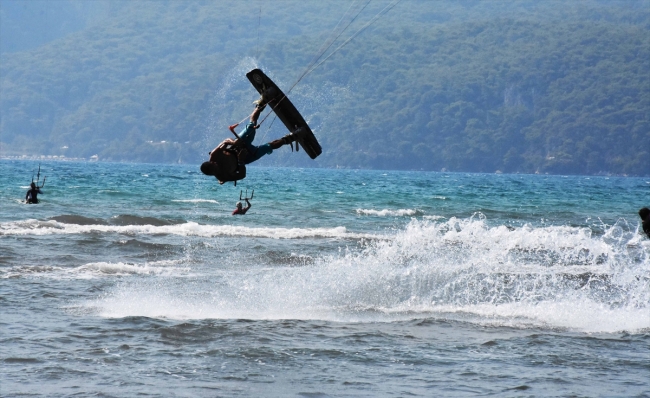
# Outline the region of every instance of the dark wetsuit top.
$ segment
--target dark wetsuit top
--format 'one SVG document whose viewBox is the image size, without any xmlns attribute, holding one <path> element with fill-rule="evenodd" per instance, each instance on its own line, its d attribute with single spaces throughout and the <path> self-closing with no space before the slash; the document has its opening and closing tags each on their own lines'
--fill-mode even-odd
<svg viewBox="0 0 650 398">
<path fill-rule="evenodd" d="M 238 165 L 237 154 L 228 149 L 221 149 L 211 153 L 209 161 L 218 165 L 218 170 L 214 176 L 220 181 L 226 182 L 229 181 L 236 181 L 246 177 L 246 169 L 245 165 Z"/>
<path fill-rule="evenodd" d="M 40 192 L 42 195 L 42 192 L 39 187 L 28 190 L 25 199 L 28 203 L 32 203 L 37 204 L 38 202 L 37 196 Z"/>
</svg>

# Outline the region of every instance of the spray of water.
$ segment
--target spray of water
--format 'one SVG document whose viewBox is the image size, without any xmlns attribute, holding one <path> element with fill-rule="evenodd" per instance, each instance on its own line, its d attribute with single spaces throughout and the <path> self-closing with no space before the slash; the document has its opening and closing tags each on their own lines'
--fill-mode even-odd
<svg viewBox="0 0 650 398">
<path fill-rule="evenodd" d="M 244 115 L 252 110 L 252 106 L 246 98 L 250 97 L 240 94 L 250 86 L 244 75 L 249 71 L 258 67 L 258 61 L 251 57 L 244 57 L 241 61 L 230 70 L 223 78 L 215 90 L 215 94 L 210 101 L 209 107 L 210 107 L 208 126 L 204 138 L 205 147 L 211 149 L 224 138 L 227 137 L 227 127 L 241 119 L 239 111 Z M 243 108 L 243 104 L 250 105 L 244 112 Z"/>
<path fill-rule="evenodd" d="M 178 279 L 126 281 L 104 296 L 87 304 L 103 316 L 118 317 L 133 315 L 179 318 L 321 319 L 337 321 L 387 321 L 416 318 L 454 319 L 486 325 L 557 328 L 588 332 L 644 331 L 650 328 L 650 247 L 637 242 L 634 233 L 613 225 L 604 236 L 592 236 L 589 229 L 568 227 L 489 227 L 482 215 L 468 219 L 430 220 L 414 220 L 389 239 L 368 240 L 353 248 L 341 248 L 337 255 L 324 255 L 301 267 L 281 267 L 258 264 L 235 268 L 210 265 L 217 270 L 208 277 L 179 283 Z"/>
</svg>

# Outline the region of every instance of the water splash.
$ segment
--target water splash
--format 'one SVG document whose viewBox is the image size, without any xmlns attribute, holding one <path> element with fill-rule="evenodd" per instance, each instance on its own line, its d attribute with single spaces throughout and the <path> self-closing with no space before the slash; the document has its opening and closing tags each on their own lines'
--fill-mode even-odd
<svg viewBox="0 0 650 398">
<path fill-rule="evenodd" d="M 458 319 L 481 324 L 520 327 L 560 328 L 585 332 L 641 331 L 650 328 L 650 252 L 649 246 L 629 244 L 635 239 L 633 231 L 621 231 L 619 239 L 611 240 L 610 236 L 620 234 L 611 227 L 604 236 L 593 236 L 589 229 L 572 227 L 508 228 L 504 226 L 489 227 L 484 216 L 479 215 L 466 219 L 453 218 L 446 221 L 412 221 L 389 239 L 362 241 L 357 248 L 342 248 L 337 255 L 325 255 L 302 267 L 275 267 L 253 264 L 243 268 L 222 267 L 207 279 L 198 280 L 190 287 L 171 280 L 165 283 L 142 280 L 119 283 L 112 292 L 89 304 L 102 316 L 119 317 L 132 315 L 181 318 L 319 319 L 339 321 L 388 321 L 412 318 Z"/>
<path fill-rule="evenodd" d="M 214 137 L 227 137 L 227 127 L 241 119 L 241 114 L 246 115 L 252 111 L 252 105 L 250 101 L 246 101 L 244 97 L 241 93 L 250 91 L 251 99 L 254 95 L 254 90 L 245 91 L 251 86 L 244 75 L 252 69 L 259 67 L 259 63 L 255 58 L 249 57 L 244 57 L 225 75 L 216 89 L 214 95 L 210 101 L 209 108 L 210 108 L 208 126 L 203 138 L 206 148 L 213 148 L 221 139 Z M 247 109 L 243 108 L 244 104 L 249 105 Z"/>
</svg>

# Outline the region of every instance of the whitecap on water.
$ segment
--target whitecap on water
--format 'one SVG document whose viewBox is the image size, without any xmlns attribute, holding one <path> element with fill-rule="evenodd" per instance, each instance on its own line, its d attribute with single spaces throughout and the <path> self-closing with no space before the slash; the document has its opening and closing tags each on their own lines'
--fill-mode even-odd
<svg viewBox="0 0 650 398">
<path fill-rule="evenodd" d="M 380 210 L 368 209 L 356 209 L 356 213 L 362 215 L 371 215 L 380 217 L 395 216 L 393 217 L 406 216 L 413 216 L 421 213 L 417 210 L 413 209 L 384 209 Z"/>
<path fill-rule="evenodd" d="M 482 216 L 465 219 L 453 218 L 443 222 L 413 220 L 400 232 L 384 239 L 367 242 L 355 248 L 345 248 L 337 255 L 323 255 L 300 267 L 261 267 L 253 265 L 218 270 L 200 277 L 193 284 L 145 280 L 121 282 L 108 294 L 89 303 L 100 315 L 109 317 L 142 316 L 188 319 L 223 318 L 271 319 L 315 319 L 339 321 L 388 321 L 407 318 L 433 318 L 521 328 L 535 327 L 556 328 L 590 333 L 644 330 L 650 328 L 650 288 L 650 263 L 648 249 L 641 248 L 633 254 L 629 252 L 626 244 L 593 236 L 588 229 L 564 226 L 508 228 L 504 226 L 489 227 Z"/>
<path fill-rule="evenodd" d="M 172 202 L 192 203 L 208 203 L 219 204 L 219 202 L 215 200 L 211 199 L 180 199 L 178 200 L 172 200 Z"/>
<path fill-rule="evenodd" d="M 207 225 L 190 222 L 168 225 L 149 225 L 145 224 L 131 225 L 85 225 L 61 223 L 53 220 L 43 221 L 33 220 L 0 223 L 0 235 L 44 235 L 67 234 L 106 233 L 124 234 L 129 236 L 148 235 L 168 235 L 214 237 L 221 236 L 237 236 L 284 239 L 323 238 L 348 239 L 373 239 L 382 237 L 377 235 L 348 232 L 346 228 L 342 226 L 330 228 L 314 228 L 250 227 L 234 225 Z"/>
</svg>

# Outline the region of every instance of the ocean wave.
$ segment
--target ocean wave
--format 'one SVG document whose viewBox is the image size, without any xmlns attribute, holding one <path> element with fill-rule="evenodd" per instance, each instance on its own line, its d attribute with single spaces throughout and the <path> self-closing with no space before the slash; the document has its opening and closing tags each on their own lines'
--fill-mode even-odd
<svg viewBox="0 0 650 398">
<path fill-rule="evenodd" d="M 348 232 L 346 228 L 342 226 L 331 228 L 292 228 L 250 227 L 231 225 L 206 225 L 193 222 L 186 222 L 181 224 L 165 225 L 153 225 L 141 224 L 146 222 L 148 218 L 138 217 L 123 217 L 122 222 L 132 221 L 138 224 L 114 225 L 105 225 L 101 224 L 89 225 L 68 224 L 52 220 L 44 221 L 32 219 L 28 220 L 4 223 L 0 224 L 0 236 L 74 234 L 99 233 L 117 233 L 131 236 L 144 235 L 171 235 L 209 237 L 230 236 L 256 237 L 278 239 L 332 238 L 339 239 L 376 239 L 385 237 L 376 235 Z"/>
<path fill-rule="evenodd" d="M 178 222 L 173 222 L 168 220 L 151 217 L 146 217 L 130 215 L 117 215 L 110 218 L 110 224 L 118 225 L 123 226 L 130 226 L 134 225 L 139 226 L 164 226 L 176 224 Z"/>
<path fill-rule="evenodd" d="M 596 301 L 578 298 L 574 299 L 560 299 L 535 303 L 523 302 L 515 302 L 496 305 L 492 304 L 481 304 L 461 306 L 440 306 L 429 308 L 427 312 L 434 312 L 438 317 L 443 316 L 448 319 L 456 319 L 488 326 L 501 326 L 523 328 L 540 328 L 557 329 L 590 333 L 601 333 L 640 332 L 650 329 L 650 313 L 647 308 L 625 307 L 621 308 L 606 306 Z"/>
<path fill-rule="evenodd" d="M 219 202 L 215 200 L 211 199 L 182 199 L 180 200 L 172 200 L 172 202 L 192 203 L 206 203 L 219 204 Z"/>
<path fill-rule="evenodd" d="M 93 262 L 74 267 L 46 266 L 17 266 L 0 269 L 0 279 L 34 277 L 60 279 L 91 279 L 103 276 L 151 275 L 177 276 L 182 275 L 187 275 L 190 269 L 186 267 L 180 267 L 177 265 L 182 264 L 182 260 L 160 260 L 162 261 L 146 262 L 141 264 L 120 262 Z"/>
<path fill-rule="evenodd" d="M 82 216 L 76 215 L 62 215 L 58 216 L 54 216 L 49 219 L 55 221 L 65 224 L 90 225 L 105 225 L 109 223 L 101 219 L 95 218 L 90 218 Z"/>
<path fill-rule="evenodd" d="M 48 219 L 54 221 L 65 224 L 88 225 L 118 225 L 122 226 L 135 225 L 151 225 L 158 226 L 179 224 L 185 221 L 162 219 L 154 217 L 144 217 L 125 214 L 114 216 L 107 220 L 97 218 L 93 218 L 77 215 L 61 215 L 52 217 Z"/>
<path fill-rule="evenodd" d="M 69 274 L 84 277 L 90 277 L 106 275 L 118 276 L 125 275 L 164 275 L 177 274 L 180 272 L 188 272 L 188 267 L 179 268 L 175 267 L 179 261 L 169 260 L 164 260 L 141 264 L 117 262 L 95 262 L 82 265 L 69 271 Z"/>
<path fill-rule="evenodd" d="M 399 209 L 395 210 L 387 209 L 380 210 L 368 209 L 357 209 L 355 213 L 362 215 L 370 215 L 382 217 L 393 217 L 412 216 L 417 215 L 422 213 L 418 210 L 412 209 Z"/>
<path fill-rule="evenodd" d="M 108 294 L 84 304 L 95 309 L 103 317 L 141 316 L 173 318 L 316 319 L 342 321 L 374 322 L 428 318 L 521 328 L 561 329 L 587 333 L 639 332 L 650 328 L 650 251 L 643 245 L 629 246 L 628 242 L 636 238 L 633 231 L 611 231 L 620 226 L 612 226 L 604 236 L 593 236 L 588 229 L 565 226 L 508 228 L 504 226 L 489 226 L 481 215 L 465 219 L 452 219 L 442 222 L 414 220 L 390 239 L 372 241 L 338 254 L 313 258 L 297 267 L 291 265 L 263 268 L 252 266 L 225 270 L 219 274 L 217 290 L 211 283 L 203 290 L 196 288 L 178 290 L 178 284 L 142 283 L 121 283 Z"/>
<path fill-rule="evenodd" d="M 111 246 L 121 249 L 129 249 L 140 250 L 145 249 L 150 251 L 154 251 L 159 253 L 165 250 L 170 250 L 174 248 L 174 245 L 169 244 L 165 243 L 160 243 L 148 242 L 136 239 L 120 239 L 120 240 L 111 242 Z"/>
<path fill-rule="evenodd" d="M 0 268 L 0 278 L 3 279 L 19 278 L 23 277 L 56 272 L 65 272 L 65 268 L 61 267 L 51 266 L 42 266 L 20 266 L 6 267 Z"/>
</svg>

